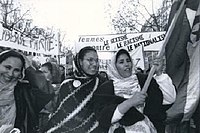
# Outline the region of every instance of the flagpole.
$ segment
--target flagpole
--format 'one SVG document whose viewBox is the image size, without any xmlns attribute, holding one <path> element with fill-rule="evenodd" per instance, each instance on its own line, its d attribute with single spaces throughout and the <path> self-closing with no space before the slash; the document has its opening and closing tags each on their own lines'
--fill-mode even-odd
<svg viewBox="0 0 200 133">
<path fill-rule="evenodd" d="M 160 51 L 159 52 L 157 56 L 157 58 L 159 58 L 163 57 L 163 56 L 165 52 L 165 48 L 168 42 L 174 28 L 178 18 L 183 8 L 186 1 L 187 0 L 182 0 L 182 2 L 179 8 L 174 16 L 174 18 L 173 18 L 168 30 L 165 37 L 164 42 L 162 46 Z M 143 87 L 142 92 L 146 93 L 148 89 L 148 87 L 153 76 L 155 72 L 157 66 L 155 65 L 153 65 L 152 68 L 151 68 L 146 81 Z"/>
</svg>

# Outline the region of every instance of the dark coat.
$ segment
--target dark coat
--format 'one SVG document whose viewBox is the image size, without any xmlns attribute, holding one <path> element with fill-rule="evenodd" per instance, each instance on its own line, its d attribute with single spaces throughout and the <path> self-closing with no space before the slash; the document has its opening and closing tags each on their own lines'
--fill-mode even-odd
<svg viewBox="0 0 200 133">
<path fill-rule="evenodd" d="M 21 131 L 21 133 L 37 133 L 38 127 L 38 115 L 41 110 L 50 100 L 53 96 L 55 94 L 49 92 L 49 87 L 51 87 L 46 80 L 44 76 L 41 72 L 37 71 L 37 72 L 33 69 L 32 68 L 28 68 L 25 73 L 28 81 L 24 81 L 18 82 L 16 86 L 14 91 L 16 106 L 16 112 L 15 127 L 20 129 Z"/>
<path fill-rule="evenodd" d="M 107 132 L 108 131 L 110 126 L 111 126 L 111 120 L 115 110 L 117 106 L 125 100 L 127 100 L 121 97 L 119 97 L 114 95 L 114 90 L 113 81 L 110 80 L 101 85 L 95 93 L 95 110 L 97 119 L 99 120 L 100 126 L 102 128 Z M 160 90 L 158 85 L 154 79 L 152 79 L 148 88 L 147 92 L 148 96 L 145 103 L 144 114 L 147 115 L 154 125 L 159 133 L 164 133 L 164 121 L 166 117 L 166 113 L 165 110 L 162 105 L 163 100 L 163 96 L 161 90 Z M 119 122 L 121 125 L 128 126 L 132 125 L 137 122 L 144 119 L 144 115 L 137 110 L 137 109 L 133 107 L 127 111 Z M 141 88 L 143 87 L 147 76 L 142 74 L 137 74 L 137 75 Z"/>
</svg>

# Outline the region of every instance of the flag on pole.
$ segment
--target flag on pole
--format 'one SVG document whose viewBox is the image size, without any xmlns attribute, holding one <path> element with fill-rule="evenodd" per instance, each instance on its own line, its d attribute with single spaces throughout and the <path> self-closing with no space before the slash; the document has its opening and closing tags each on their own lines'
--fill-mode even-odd
<svg viewBox="0 0 200 133">
<path fill-rule="evenodd" d="M 177 97 L 175 102 L 171 108 L 167 112 L 167 120 L 177 122 L 183 121 L 187 121 L 190 119 L 196 108 L 199 100 L 200 88 L 199 80 L 200 72 L 200 58 L 199 60 L 200 54 L 199 52 L 200 48 L 200 13 L 199 0 L 186 0 L 185 4 L 180 14 L 176 23 L 173 31 L 167 44 L 165 49 L 166 57 L 166 71 L 171 78 L 177 90 Z M 169 25 L 172 21 L 172 19 L 176 12 L 179 6 L 182 1 L 180 0 L 175 0 L 172 5 L 171 12 L 169 18 Z"/>
</svg>

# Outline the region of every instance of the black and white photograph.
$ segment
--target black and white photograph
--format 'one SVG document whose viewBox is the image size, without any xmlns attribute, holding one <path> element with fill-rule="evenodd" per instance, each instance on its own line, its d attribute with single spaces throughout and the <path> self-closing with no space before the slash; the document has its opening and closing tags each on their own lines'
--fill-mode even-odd
<svg viewBox="0 0 200 133">
<path fill-rule="evenodd" d="M 0 0 L 0 133 L 200 133 L 200 19 L 200 0 Z"/>
</svg>

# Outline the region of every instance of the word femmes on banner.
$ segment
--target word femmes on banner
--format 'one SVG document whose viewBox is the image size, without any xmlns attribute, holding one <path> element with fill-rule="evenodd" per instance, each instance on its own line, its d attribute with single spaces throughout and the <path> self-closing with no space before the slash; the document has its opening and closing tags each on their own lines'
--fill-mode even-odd
<svg viewBox="0 0 200 133">
<path fill-rule="evenodd" d="M 104 37 L 93 36 L 91 37 L 79 37 L 79 38 L 78 42 L 85 43 L 91 43 L 90 46 L 92 46 L 95 50 L 102 51 L 109 51 L 110 50 L 110 46 L 107 44 L 108 43 L 104 41 Z M 102 43 L 102 45 L 92 45 L 96 43 Z"/>
<path fill-rule="evenodd" d="M 119 42 L 121 43 L 122 41 L 127 40 L 128 40 L 128 39 L 133 41 L 130 42 L 134 41 L 135 42 L 140 40 L 140 38 L 139 37 L 135 37 L 130 39 L 127 36 L 127 34 L 121 36 L 117 35 L 111 35 L 107 36 L 107 38 L 105 41 L 106 36 L 105 38 L 101 36 L 87 36 L 79 37 L 79 38 L 78 42 L 83 43 L 90 44 L 90 46 L 94 47 L 96 50 L 101 51 L 109 51 L 111 50 L 111 51 L 116 50 L 112 48 L 112 50 L 111 48 L 110 44 L 115 44 Z M 116 37 L 112 38 L 114 37 L 112 36 L 118 36 Z M 94 44 L 98 44 L 99 45 L 94 45 Z M 142 37 L 142 35 L 139 36 Z"/>
</svg>

